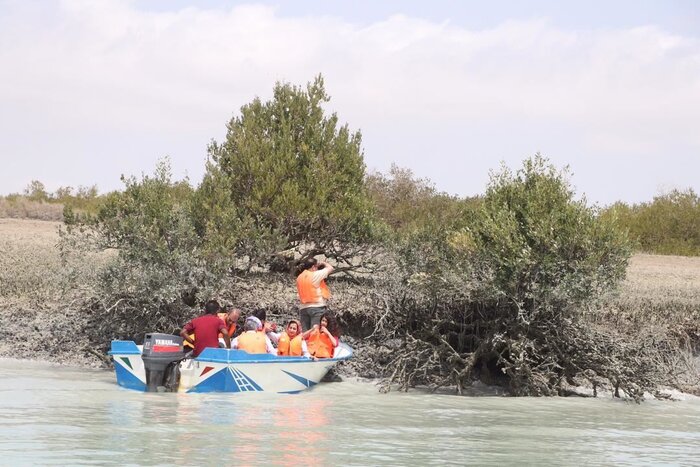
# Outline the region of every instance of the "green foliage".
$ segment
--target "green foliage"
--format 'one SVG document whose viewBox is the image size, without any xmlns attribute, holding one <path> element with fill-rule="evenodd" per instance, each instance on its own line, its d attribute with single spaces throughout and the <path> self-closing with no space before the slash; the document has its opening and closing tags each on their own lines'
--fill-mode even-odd
<svg viewBox="0 0 700 467">
<path fill-rule="evenodd" d="M 236 205 L 231 201 L 229 187 L 221 183 L 222 176 L 216 166 L 208 163 L 208 171 L 199 187 L 193 194 L 193 222 L 198 233 L 206 239 L 203 245 L 203 255 L 209 258 L 228 258 L 231 263 L 238 257 L 254 250 L 245 246 L 241 243 L 243 225 L 239 219 Z"/>
<path fill-rule="evenodd" d="M 200 240 L 193 228 L 189 213 L 189 203 L 192 190 L 187 181 L 172 182 L 168 161 L 160 161 L 153 177 L 145 176 L 138 182 L 134 177 L 128 178 L 122 177 L 125 187 L 124 192 L 116 192 L 109 194 L 92 222 L 97 231 L 102 235 L 98 236 L 105 248 L 118 248 L 120 255 L 135 261 L 164 264 L 171 260 L 174 255 L 193 251 L 198 247 Z"/>
<path fill-rule="evenodd" d="M 649 253 L 695 256 L 700 255 L 700 198 L 691 188 L 683 191 L 674 190 L 666 194 L 655 197 L 652 202 L 642 203 L 630 206 L 623 203 L 616 203 L 605 211 L 604 216 L 616 222 L 622 228 L 628 230 L 630 236 L 641 250 Z"/>
<path fill-rule="evenodd" d="M 515 173 L 504 167 L 501 172 L 493 174 L 485 195 L 476 206 L 462 211 L 463 217 L 458 223 L 433 223 L 431 228 L 410 236 L 401 245 L 402 268 L 409 273 L 423 271 L 433 276 L 436 282 L 444 281 L 446 274 L 455 274 L 479 285 L 475 289 L 485 301 L 514 307 L 523 319 L 544 308 L 575 307 L 613 287 L 624 275 L 630 250 L 626 236 L 609 219 L 600 217 L 595 208 L 587 206 L 585 199 L 576 200 L 569 184 L 567 171 L 559 171 L 538 155 L 525 161 L 522 169 Z M 428 288 L 435 291 L 437 284 L 432 282 Z"/>
<path fill-rule="evenodd" d="M 616 338 L 590 329 L 584 319 L 589 308 L 624 277 L 630 250 L 625 235 L 582 199 L 576 199 L 568 180 L 568 174 L 551 166 L 546 159 L 538 155 L 525 161 L 522 168 L 515 173 L 506 168 L 493 175 L 478 211 L 468 211 L 461 227 L 445 226 L 415 233 L 404 238 L 396 251 L 402 278 L 387 280 L 384 291 L 391 299 L 389 316 L 395 321 L 386 328 L 407 330 L 406 351 L 398 353 L 393 363 L 395 380 L 405 386 L 418 383 L 457 384 L 458 389 L 474 371 L 491 384 L 504 377 L 514 394 L 547 395 L 556 394 L 564 382 L 589 370 L 616 385 L 623 385 L 633 397 L 642 397 L 638 387 L 649 388 L 651 384 L 646 372 L 630 362 L 630 348 L 618 344 Z M 639 379 L 627 372 L 620 382 L 623 367 L 638 370 Z"/>
<path fill-rule="evenodd" d="M 99 196 L 96 184 L 88 187 L 80 186 L 76 190 L 69 186 L 63 186 L 58 188 L 51 197 L 51 202 L 62 204 L 69 214 L 68 216 L 64 216 L 66 222 L 73 220 L 72 216 L 83 215 L 95 215 L 102 203 L 108 195 Z"/>
<path fill-rule="evenodd" d="M 364 169 L 360 133 L 350 131 L 347 125 L 339 126 L 336 114 L 325 116 L 322 105 L 330 100 L 324 88 L 323 80 L 320 76 L 303 88 L 280 83 L 275 86 L 272 100 L 264 102 L 257 98 L 241 108 L 241 114 L 229 121 L 226 139 L 222 143 L 212 142 L 209 148 L 209 162 L 204 180 L 199 189 L 196 224 L 199 232 L 214 242 L 213 251 L 229 248 L 239 256 L 247 255 L 255 262 L 266 263 L 274 255 L 286 250 L 296 249 L 313 255 L 322 253 L 339 259 L 347 252 L 347 246 L 367 242 L 372 236 L 371 204 L 363 183 Z"/>
<path fill-rule="evenodd" d="M 32 180 L 29 185 L 25 189 L 24 194 L 32 201 L 47 201 L 49 196 L 47 192 L 43 183 L 37 180 Z"/>
<path fill-rule="evenodd" d="M 53 193 L 47 192 L 44 183 L 34 179 L 25 189 L 23 194 L 12 194 L 5 196 L 0 196 L 0 217 L 25 218 L 58 221 L 62 220 L 67 223 L 75 222 L 79 217 L 84 216 L 94 215 L 102 201 L 103 197 L 98 195 L 97 186 L 85 187 L 79 187 L 75 193 L 72 187 L 60 187 Z"/>
<path fill-rule="evenodd" d="M 525 161 L 522 169 L 515 174 L 507 169 L 493 176 L 485 195 L 483 207 L 477 222 L 471 230 L 476 257 L 493 271 L 493 290 L 517 306 L 520 317 L 529 316 L 546 306 L 553 306 L 562 311 L 566 307 L 575 307 L 611 288 L 624 277 L 629 251 L 626 238 L 607 220 L 599 218 L 595 209 L 587 206 L 585 199 L 576 200 L 569 184 L 567 172 L 557 170 L 538 154 L 535 158 Z M 455 253 L 461 253 L 459 247 Z"/>
<path fill-rule="evenodd" d="M 116 255 L 100 275 L 93 309 L 112 311 L 109 320 L 98 320 L 92 323 L 90 331 L 103 335 L 135 337 L 150 329 L 173 329 L 191 312 L 182 299 L 198 292 L 207 293 L 218 283 L 221 267 L 218 263 L 208 261 L 199 254 L 202 242 L 194 227 L 191 212 L 192 189 L 186 180 L 177 182 L 172 180 L 168 161 L 160 161 L 153 176 L 144 176 L 140 179 L 122 177 L 125 187 L 124 192 L 115 192 L 108 195 L 95 216 L 80 219 L 69 227 L 63 239 L 64 248 L 71 248 L 71 242 L 83 245 L 89 244 L 99 251 L 116 251 Z"/>
<path fill-rule="evenodd" d="M 407 235 L 426 230 L 432 230 L 459 224 L 466 217 L 471 217 L 468 213 L 476 210 L 480 202 L 478 198 L 462 199 L 437 191 L 433 183 L 426 179 L 416 179 L 410 169 L 404 169 L 392 164 L 388 175 L 373 173 L 366 177 L 366 185 L 375 207 L 377 215 L 389 227 L 391 231 L 399 235 Z"/>
</svg>

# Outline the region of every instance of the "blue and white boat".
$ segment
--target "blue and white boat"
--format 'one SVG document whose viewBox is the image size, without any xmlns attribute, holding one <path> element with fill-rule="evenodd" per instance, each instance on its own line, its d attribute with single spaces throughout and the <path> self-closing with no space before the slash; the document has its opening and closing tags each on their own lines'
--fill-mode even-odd
<svg viewBox="0 0 700 467">
<path fill-rule="evenodd" d="M 165 336 L 172 339 L 164 345 L 156 345 L 145 341 L 145 346 L 139 346 L 134 341 L 112 340 L 110 354 L 113 358 L 117 382 L 122 387 L 139 391 L 148 391 L 161 383 L 165 374 L 176 365 L 179 371 L 179 377 L 171 391 L 195 393 L 212 392 L 254 392 L 297 393 L 308 389 L 318 384 L 331 368 L 339 362 L 351 358 L 353 353 L 350 347 L 342 343 L 336 349 L 333 358 L 314 360 L 303 357 L 286 357 L 267 354 L 250 354 L 242 350 L 233 350 L 222 348 L 207 348 L 196 358 L 183 358 L 181 337 L 158 334 L 158 338 Z M 170 350 L 175 350 L 167 371 L 166 365 L 162 365 L 160 371 L 153 371 L 149 366 L 158 353 Z M 157 342 L 163 343 L 162 339 Z"/>
</svg>

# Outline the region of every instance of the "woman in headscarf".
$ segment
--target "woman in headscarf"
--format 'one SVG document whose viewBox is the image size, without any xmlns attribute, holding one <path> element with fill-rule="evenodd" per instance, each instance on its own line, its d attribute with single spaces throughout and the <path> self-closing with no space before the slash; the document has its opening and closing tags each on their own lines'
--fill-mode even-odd
<svg viewBox="0 0 700 467">
<path fill-rule="evenodd" d="M 285 331 L 281 333 L 278 341 L 277 354 L 280 356 L 301 356 L 310 357 L 307 347 L 306 341 L 302 338 L 301 329 L 301 324 L 298 320 L 292 319 L 287 324 Z"/>
</svg>

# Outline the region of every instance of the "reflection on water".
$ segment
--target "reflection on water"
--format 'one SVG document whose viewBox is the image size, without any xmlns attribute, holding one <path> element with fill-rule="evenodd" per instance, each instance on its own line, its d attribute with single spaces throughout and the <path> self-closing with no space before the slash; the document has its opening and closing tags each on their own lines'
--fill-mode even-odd
<svg viewBox="0 0 700 467">
<path fill-rule="evenodd" d="M 300 395 L 246 394 L 144 394 L 118 388 L 111 373 L 56 367 L 45 364 L 0 360 L 0 457 L 3 465 L 69 465 L 84 464 L 117 465 L 324 465 L 368 465 L 385 464 L 418 465 L 482 465 L 527 464 L 582 465 L 638 464 L 697 465 L 700 454 L 700 401 L 634 403 L 604 399 L 465 397 L 403 393 L 379 394 L 373 385 L 360 383 L 325 384 Z"/>
</svg>

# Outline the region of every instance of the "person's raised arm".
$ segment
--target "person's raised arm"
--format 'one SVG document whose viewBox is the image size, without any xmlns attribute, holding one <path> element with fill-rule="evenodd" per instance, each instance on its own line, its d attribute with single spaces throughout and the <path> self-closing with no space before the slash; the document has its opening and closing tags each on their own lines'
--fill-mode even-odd
<svg viewBox="0 0 700 467">
<path fill-rule="evenodd" d="M 281 333 L 279 333 L 275 332 L 276 328 L 276 325 L 272 323 L 266 321 L 264 326 L 264 330 L 266 335 L 273 343 L 274 344 L 278 344 Z"/>
<path fill-rule="evenodd" d="M 323 261 L 322 261 L 318 263 L 319 265 L 317 272 L 321 272 L 324 274 L 324 278 L 333 273 L 334 269 L 332 265 L 327 262 Z"/>
<path fill-rule="evenodd" d="M 316 323 L 313 327 L 307 330 L 302 333 L 302 339 L 307 341 L 311 334 L 314 330 L 319 328 L 319 325 L 317 324 Z"/>
<path fill-rule="evenodd" d="M 337 347 L 338 345 L 338 341 L 336 337 L 332 335 L 332 334 L 326 327 L 322 327 L 321 330 L 321 332 L 325 333 L 329 338 L 334 347 Z"/>
</svg>

